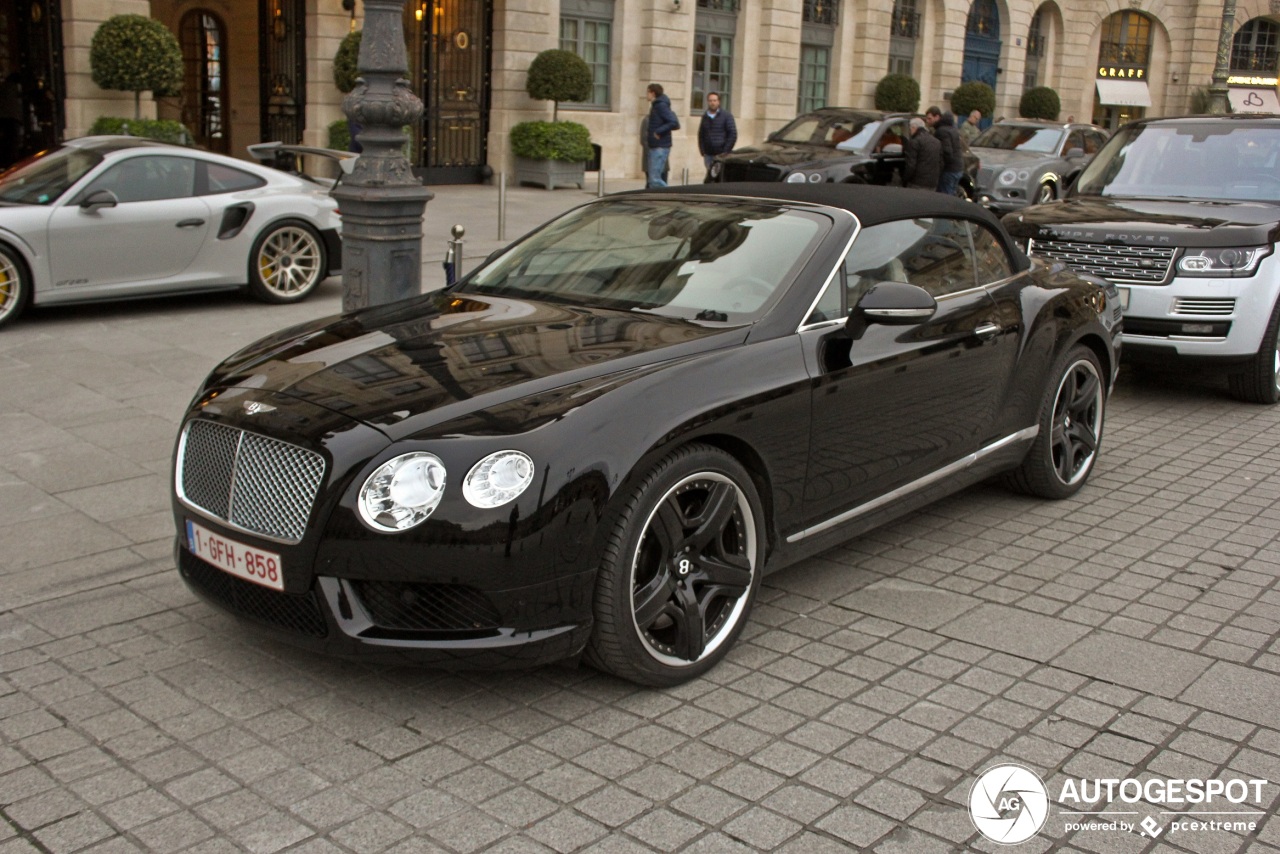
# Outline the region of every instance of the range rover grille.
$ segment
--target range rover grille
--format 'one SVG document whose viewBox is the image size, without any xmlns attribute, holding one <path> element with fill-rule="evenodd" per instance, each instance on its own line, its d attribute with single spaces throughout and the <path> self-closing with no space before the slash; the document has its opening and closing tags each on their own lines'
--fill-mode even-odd
<svg viewBox="0 0 1280 854">
<path fill-rule="evenodd" d="M 1176 249 L 1167 247 L 1132 246 L 1035 239 L 1030 242 L 1030 253 L 1066 263 L 1075 270 L 1102 277 L 1119 284 L 1164 284 L 1168 278 Z"/>
<path fill-rule="evenodd" d="M 184 430 L 179 448 L 177 483 L 181 499 L 236 528 L 293 543 L 302 539 L 310 512 L 324 474 L 325 464 L 322 455 L 282 441 L 204 420 L 192 420 Z"/>
</svg>

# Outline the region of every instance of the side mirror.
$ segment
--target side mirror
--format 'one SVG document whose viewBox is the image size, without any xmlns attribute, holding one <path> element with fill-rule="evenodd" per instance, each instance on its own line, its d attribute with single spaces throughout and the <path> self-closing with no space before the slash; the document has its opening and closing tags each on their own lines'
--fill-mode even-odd
<svg viewBox="0 0 1280 854">
<path fill-rule="evenodd" d="M 1072 160 L 1082 158 L 1085 153 L 1083 149 L 1078 147 L 1074 147 L 1068 149 L 1065 153 L 1065 159 Z"/>
<path fill-rule="evenodd" d="M 906 325 L 918 323 L 933 316 L 937 307 L 936 300 L 921 287 L 907 283 L 880 281 L 864 294 L 851 314 L 849 322 L 862 321 L 892 325 Z"/>
<path fill-rule="evenodd" d="M 119 202 L 118 198 L 111 190 L 101 189 L 90 194 L 80 201 L 79 206 L 83 212 L 94 212 L 102 208 L 111 208 L 117 206 Z"/>
</svg>

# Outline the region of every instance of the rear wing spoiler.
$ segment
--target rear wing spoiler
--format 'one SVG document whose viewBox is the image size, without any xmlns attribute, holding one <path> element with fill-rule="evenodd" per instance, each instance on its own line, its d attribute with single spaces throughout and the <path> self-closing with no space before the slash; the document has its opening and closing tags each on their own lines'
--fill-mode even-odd
<svg viewBox="0 0 1280 854">
<path fill-rule="evenodd" d="M 249 145 L 247 149 L 250 155 L 257 161 L 267 166 L 292 174 L 303 175 L 297 163 L 300 156 L 316 156 L 336 163 L 342 175 L 350 175 L 360 154 L 331 149 L 305 146 L 288 145 L 275 141 Z"/>
</svg>

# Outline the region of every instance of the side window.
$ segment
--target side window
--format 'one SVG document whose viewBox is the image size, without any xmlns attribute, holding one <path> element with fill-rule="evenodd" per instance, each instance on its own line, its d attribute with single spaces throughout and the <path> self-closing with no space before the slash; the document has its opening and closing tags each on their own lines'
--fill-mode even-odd
<svg viewBox="0 0 1280 854">
<path fill-rule="evenodd" d="M 977 283 L 983 285 L 1002 280 L 1013 275 L 1013 270 L 1005 249 L 999 240 L 986 226 L 976 222 L 968 223 L 972 235 Z"/>
<path fill-rule="evenodd" d="M 1086 151 L 1086 144 L 1083 131 L 1079 130 L 1074 130 L 1069 136 L 1063 152 L 1064 154 L 1074 148 L 1079 148 Z"/>
<path fill-rule="evenodd" d="M 111 190 L 121 203 L 128 203 L 190 197 L 194 195 L 195 173 L 195 161 L 185 157 L 161 156 L 141 156 L 125 160 L 109 168 L 84 191 L 84 195 L 103 189 Z"/>
<path fill-rule="evenodd" d="M 906 124 L 902 122 L 895 122 L 886 127 L 875 148 L 875 152 L 881 152 L 889 145 L 894 145 L 903 146 L 906 133 Z"/>
<path fill-rule="evenodd" d="M 1095 131 L 1087 131 L 1085 134 L 1085 154 L 1092 155 L 1097 153 L 1105 142 L 1106 136 Z"/>
<path fill-rule="evenodd" d="M 976 283 L 973 255 L 966 221 L 946 218 L 914 220 L 928 230 L 901 257 L 908 281 L 923 288 L 936 298 L 975 287 Z"/>
<path fill-rule="evenodd" d="M 260 177 L 220 163 L 203 162 L 206 173 L 207 189 L 201 194 L 215 194 L 237 192 L 257 188 L 265 185 L 266 181 Z"/>
</svg>

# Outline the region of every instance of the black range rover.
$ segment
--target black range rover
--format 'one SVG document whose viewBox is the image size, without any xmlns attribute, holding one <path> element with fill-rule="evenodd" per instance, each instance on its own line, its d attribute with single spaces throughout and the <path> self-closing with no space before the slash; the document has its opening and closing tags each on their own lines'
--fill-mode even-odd
<svg viewBox="0 0 1280 854">
<path fill-rule="evenodd" d="M 737 149 L 717 157 L 711 168 L 711 179 L 723 182 L 851 183 L 901 186 L 901 172 L 904 162 L 903 145 L 908 136 L 908 123 L 914 114 L 881 112 L 827 107 L 799 116 L 759 145 Z M 979 165 L 977 156 L 965 152 L 965 172 L 956 194 L 972 199 Z"/>
<path fill-rule="evenodd" d="M 1126 357 L 1149 360 L 1196 360 L 1218 366 L 1229 376 L 1231 394 L 1244 401 L 1273 404 L 1280 400 L 1280 258 L 1274 249 L 1280 232 L 1280 117 L 1241 115 L 1151 119 L 1123 126 L 1083 172 L 1065 200 L 1007 215 L 1003 224 L 1032 255 L 1064 262 L 1076 270 L 1104 277 L 1120 287 L 1124 312 L 1123 344 Z"/>
</svg>

